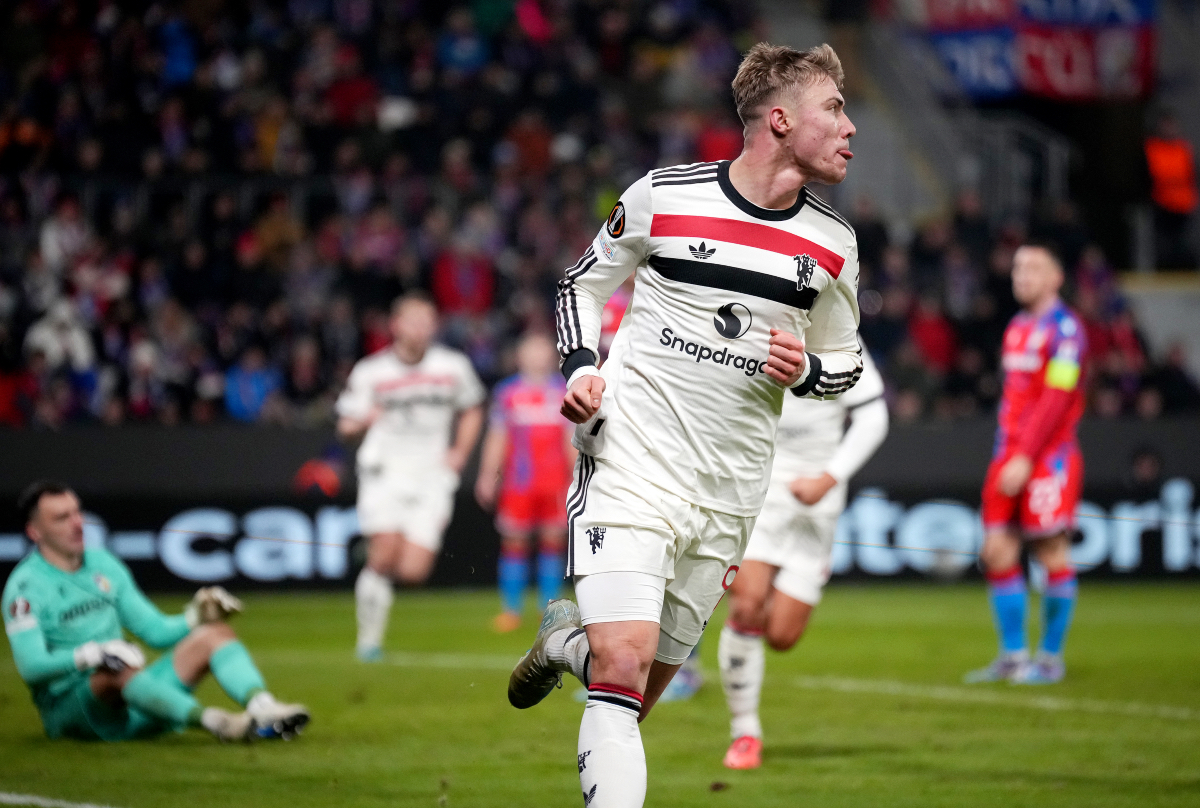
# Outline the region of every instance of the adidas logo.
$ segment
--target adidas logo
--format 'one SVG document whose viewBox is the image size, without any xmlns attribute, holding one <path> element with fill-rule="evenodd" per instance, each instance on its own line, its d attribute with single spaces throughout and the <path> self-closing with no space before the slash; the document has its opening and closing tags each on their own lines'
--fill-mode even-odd
<svg viewBox="0 0 1200 808">
<path fill-rule="evenodd" d="M 698 247 L 689 245 L 689 249 L 694 258 L 701 260 L 705 260 L 711 257 L 715 252 L 716 248 L 706 249 L 706 244 L 702 241 Z"/>
</svg>

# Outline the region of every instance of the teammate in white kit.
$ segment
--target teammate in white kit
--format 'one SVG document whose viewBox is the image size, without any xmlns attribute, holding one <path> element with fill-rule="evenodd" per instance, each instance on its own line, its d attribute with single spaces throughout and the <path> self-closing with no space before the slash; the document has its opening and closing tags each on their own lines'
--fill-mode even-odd
<svg viewBox="0 0 1200 808">
<path fill-rule="evenodd" d="M 758 709 L 765 664 L 763 638 L 776 651 L 787 651 L 799 641 L 830 577 L 830 560 L 837 521 L 845 507 L 848 480 L 866 463 L 886 437 L 889 424 L 883 382 L 868 354 L 864 350 L 862 375 L 856 386 L 835 401 L 786 400 L 776 436 L 776 452 L 766 501 L 752 533 L 738 576 L 729 591 L 729 615 L 720 636 L 718 656 L 722 682 L 732 717 L 732 743 L 723 761 L 728 768 L 747 769 L 761 766 L 762 732 Z M 847 417 L 850 426 L 841 434 Z"/>
<path fill-rule="evenodd" d="M 408 585 L 422 584 L 430 575 L 451 515 L 460 473 L 481 431 L 485 391 L 465 354 L 433 343 L 438 326 L 437 310 L 428 296 L 408 293 L 393 304 L 391 327 L 394 342 L 390 347 L 362 359 L 354 367 L 336 404 L 339 436 L 348 441 L 362 441 L 357 452 L 358 495 L 357 506 L 361 532 L 369 539 L 367 561 L 355 585 L 358 628 L 357 655 L 366 662 L 382 659 L 381 647 L 393 599 L 392 580 Z"/>
<path fill-rule="evenodd" d="M 588 251 L 560 282 L 557 303 L 558 340 L 568 387 L 562 412 L 577 425 L 574 444 L 581 450 L 568 500 L 568 564 L 579 605 L 564 600 L 551 603 L 532 647 L 510 676 L 509 700 L 522 709 L 541 701 L 569 670 L 589 688 L 576 757 L 585 803 L 594 808 L 635 808 L 645 803 L 647 770 L 638 726 L 697 642 L 724 590 L 732 583 L 766 491 L 776 427 L 785 395 L 831 398 L 852 387 L 861 371 L 856 295 L 858 262 L 854 232 L 836 213 L 804 188 L 806 182 L 838 183 L 845 177 L 853 126 L 843 111 L 841 63 L 828 45 L 803 52 L 761 44 L 750 50 L 732 85 L 745 130 L 745 151 L 735 160 L 654 170 L 626 190 Z M 602 370 L 595 368 L 603 308 L 611 293 L 636 271 L 633 297 Z"/>
</svg>

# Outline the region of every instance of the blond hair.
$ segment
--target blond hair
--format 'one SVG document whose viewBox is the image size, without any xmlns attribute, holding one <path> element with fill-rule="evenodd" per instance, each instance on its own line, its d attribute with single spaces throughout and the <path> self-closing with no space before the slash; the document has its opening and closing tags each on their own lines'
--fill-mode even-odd
<svg viewBox="0 0 1200 808">
<path fill-rule="evenodd" d="M 787 46 L 772 45 L 760 42 L 752 47 L 742 61 L 732 82 L 733 96 L 739 116 L 744 124 L 756 117 L 765 103 L 775 98 L 782 92 L 796 88 L 803 88 L 826 77 L 831 79 L 840 91 L 844 81 L 844 72 L 839 58 L 833 48 L 825 43 L 802 52 Z"/>
</svg>

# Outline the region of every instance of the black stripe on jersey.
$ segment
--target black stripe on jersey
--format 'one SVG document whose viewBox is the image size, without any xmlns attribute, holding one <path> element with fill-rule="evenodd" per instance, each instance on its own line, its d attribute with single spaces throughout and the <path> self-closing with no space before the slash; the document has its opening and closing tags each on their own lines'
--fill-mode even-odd
<svg viewBox="0 0 1200 808">
<path fill-rule="evenodd" d="M 599 261 L 594 252 L 594 247 L 590 246 L 577 263 L 567 271 L 565 276 L 558 284 L 559 290 L 556 296 L 556 328 L 558 332 L 560 355 L 565 356 L 582 347 L 583 337 L 579 319 L 574 284 L 574 280 L 589 270 Z"/>
<path fill-rule="evenodd" d="M 856 234 L 852 226 L 831 207 L 826 203 L 818 198 L 813 194 L 808 194 L 807 197 L 811 208 L 817 212 L 821 213 L 842 225 L 850 231 L 851 235 L 856 237 Z"/>
<path fill-rule="evenodd" d="M 652 187 L 671 185 L 685 185 L 712 182 L 717 182 L 717 176 L 714 172 L 713 174 L 695 178 L 689 179 L 656 181 L 652 182 Z"/>
<path fill-rule="evenodd" d="M 583 512 L 586 505 L 588 489 L 595 467 L 595 459 L 581 452 L 579 456 L 579 483 L 577 488 L 570 496 L 567 504 L 569 532 L 568 545 L 568 564 L 567 577 L 572 577 L 574 573 L 575 539 L 575 521 Z"/>
<path fill-rule="evenodd" d="M 802 397 L 812 392 L 816 386 L 820 378 L 822 371 L 822 364 L 820 358 L 815 354 L 806 352 L 806 359 L 809 369 L 809 374 L 805 381 L 795 387 L 791 388 L 791 392 L 798 397 Z"/>
<path fill-rule="evenodd" d="M 652 178 L 657 179 L 674 176 L 681 176 L 699 173 L 711 170 L 715 171 L 718 165 L 715 161 L 697 164 L 664 168 L 652 171 Z"/>
<path fill-rule="evenodd" d="M 655 255 L 648 258 L 648 264 L 666 279 L 704 287 L 721 289 L 769 300 L 804 310 L 810 309 L 817 297 L 817 290 L 810 288 L 797 290 L 795 281 L 739 267 L 708 263 L 686 259 L 671 258 Z"/>
</svg>

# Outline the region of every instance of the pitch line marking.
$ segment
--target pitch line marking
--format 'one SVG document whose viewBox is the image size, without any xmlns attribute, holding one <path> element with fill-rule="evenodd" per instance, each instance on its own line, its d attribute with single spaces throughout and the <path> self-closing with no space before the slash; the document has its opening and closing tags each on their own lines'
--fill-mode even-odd
<svg viewBox="0 0 1200 808">
<path fill-rule="evenodd" d="M 43 797 L 34 795 L 0 792 L 0 805 L 21 806 L 27 806 L 33 808 L 110 808 L 112 807 L 90 803 L 79 803 Z"/>
<path fill-rule="evenodd" d="M 903 696 L 953 702 L 996 705 L 1062 712 L 1076 712 L 1191 721 L 1200 720 L 1200 710 L 1172 705 L 1049 696 L 1020 697 L 999 693 L 985 689 L 978 690 L 952 686 L 921 685 L 889 680 L 877 680 L 811 676 L 800 676 L 793 681 L 796 686 L 804 689 L 832 691 L 846 693 Z"/>
</svg>

